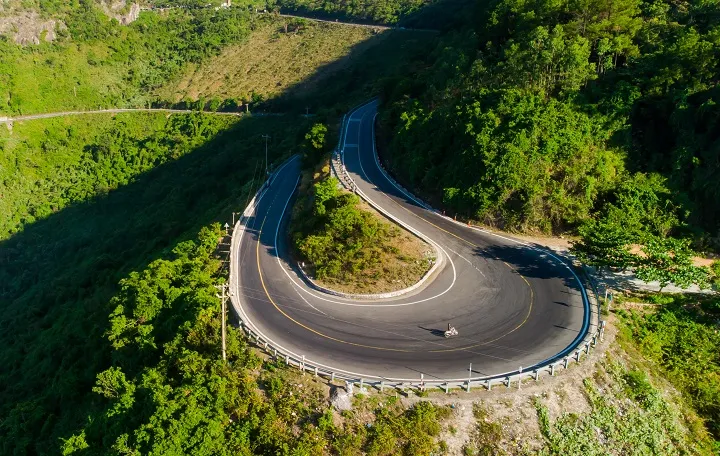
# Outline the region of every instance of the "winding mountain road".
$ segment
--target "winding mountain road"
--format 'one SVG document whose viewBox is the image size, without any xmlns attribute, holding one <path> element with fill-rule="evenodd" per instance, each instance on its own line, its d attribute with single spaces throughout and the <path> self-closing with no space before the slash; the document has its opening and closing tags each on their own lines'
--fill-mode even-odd
<svg viewBox="0 0 720 456">
<path fill-rule="evenodd" d="M 426 285 L 412 293 L 397 298 L 373 301 L 345 299 L 315 291 L 304 282 L 289 262 L 286 224 L 299 178 L 300 160 L 296 156 L 277 171 L 274 178 L 245 222 L 236 258 L 237 287 L 233 292 L 239 297 L 242 319 L 268 340 L 319 365 L 367 378 L 416 379 L 422 374 L 426 380 L 483 378 L 531 368 L 562 356 L 575 347 L 589 330 L 590 311 L 585 290 L 574 272 L 552 253 L 537 249 L 506 237 L 458 224 L 426 208 L 386 177 L 376 158 L 374 127 L 377 103 L 371 102 L 352 112 L 347 122 L 343 147 L 347 172 L 365 196 L 386 212 L 434 241 L 445 256 L 441 267 Z M 459 336 L 447 339 L 441 335 L 449 323 L 458 328 Z"/>
</svg>

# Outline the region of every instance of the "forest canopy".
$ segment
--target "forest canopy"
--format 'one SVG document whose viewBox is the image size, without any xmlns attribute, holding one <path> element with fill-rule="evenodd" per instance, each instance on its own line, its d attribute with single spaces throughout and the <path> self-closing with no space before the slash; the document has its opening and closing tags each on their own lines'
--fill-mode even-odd
<svg viewBox="0 0 720 456">
<path fill-rule="evenodd" d="M 574 231 L 595 219 L 613 216 L 607 208 L 624 204 L 625 195 L 653 194 L 655 199 L 666 201 L 656 221 L 670 224 L 655 234 L 692 236 L 699 248 L 720 248 L 720 138 L 717 82 L 720 75 L 720 25 L 717 4 L 698 1 L 681 2 L 627 0 L 531 3 L 499 0 L 477 6 L 473 24 L 448 35 L 429 57 L 431 66 L 416 80 L 400 80 L 386 86 L 386 107 L 381 123 L 392 140 L 384 157 L 399 178 L 460 215 L 512 230 Z"/>
</svg>

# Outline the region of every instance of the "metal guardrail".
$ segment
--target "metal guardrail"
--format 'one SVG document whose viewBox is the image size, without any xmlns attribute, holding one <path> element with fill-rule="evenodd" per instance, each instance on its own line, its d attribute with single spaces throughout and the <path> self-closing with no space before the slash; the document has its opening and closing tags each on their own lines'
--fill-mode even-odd
<svg viewBox="0 0 720 456">
<path fill-rule="evenodd" d="M 593 330 L 588 330 L 584 338 L 552 358 L 527 368 L 491 376 L 473 377 L 471 366 L 467 378 L 425 380 L 423 373 L 417 378 L 393 378 L 352 372 L 328 366 L 310 359 L 304 355 L 296 353 L 272 340 L 256 327 L 243 310 L 238 278 L 239 252 L 243 236 L 246 230 L 245 223 L 254 213 L 259 203 L 282 168 L 297 156 L 293 156 L 271 175 L 252 199 L 233 228 L 230 255 L 230 297 L 232 305 L 240 320 L 240 325 L 252 343 L 262 349 L 276 361 L 326 379 L 331 382 L 342 381 L 358 384 L 361 389 L 365 386 L 377 388 L 380 392 L 387 388 L 394 388 L 402 390 L 415 389 L 423 392 L 433 387 L 447 392 L 451 389 L 463 389 L 469 392 L 474 388 L 482 388 L 490 390 L 495 386 L 503 385 L 509 388 L 516 383 L 519 389 L 523 381 L 530 380 L 538 381 L 542 376 L 554 376 L 558 368 L 567 369 L 571 363 L 579 363 L 583 355 L 589 355 L 590 349 L 604 339 L 605 321 L 599 321 L 599 298 L 594 306 L 587 303 L 597 320 Z M 348 113 L 343 118 L 342 127 L 337 149 L 332 154 L 342 154 L 341 146 L 347 129 Z M 351 113 L 367 104 L 366 103 L 352 110 Z"/>
</svg>

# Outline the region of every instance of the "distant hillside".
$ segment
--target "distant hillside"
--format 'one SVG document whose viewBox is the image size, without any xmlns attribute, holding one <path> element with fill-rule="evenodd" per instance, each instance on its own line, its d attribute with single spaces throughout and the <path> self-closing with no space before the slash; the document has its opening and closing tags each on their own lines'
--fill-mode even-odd
<svg viewBox="0 0 720 456">
<path fill-rule="evenodd" d="M 273 8 L 278 8 L 284 11 L 312 14 L 318 17 L 352 19 L 372 23 L 394 24 L 409 15 L 432 3 L 432 0 L 371 0 L 363 2 L 332 2 L 313 0 L 268 0 L 268 7 Z"/>
<path fill-rule="evenodd" d="M 30 113 L 71 109 L 94 109 L 111 106 L 116 107 L 143 106 L 152 101 L 151 92 L 184 69 L 188 63 L 197 63 L 219 52 L 224 46 L 244 40 L 250 32 L 250 12 L 239 9 L 208 9 L 192 10 L 176 9 L 160 14 L 147 12 L 140 15 L 139 19 L 128 26 L 123 26 L 111 19 L 95 4 L 84 1 L 74 9 L 57 9 L 58 16 L 63 18 L 63 29 L 58 29 L 54 44 L 41 41 L 39 45 L 21 46 L 7 40 L 0 40 L 0 73 L 4 74 L 0 88 L 0 112 L 9 114 Z"/>
<path fill-rule="evenodd" d="M 244 42 L 227 46 L 222 52 L 200 65 L 191 63 L 180 77 L 156 92 L 160 99 L 178 102 L 184 99 L 193 100 L 216 97 L 223 99 L 232 98 L 248 101 L 271 98 L 308 79 L 329 75 L 334 71 L 349 65 L 346 56 L 376 34 L 372 29 L 282 18 L 275 20 L 259 20 L 257 27 Z"/>
</svg>

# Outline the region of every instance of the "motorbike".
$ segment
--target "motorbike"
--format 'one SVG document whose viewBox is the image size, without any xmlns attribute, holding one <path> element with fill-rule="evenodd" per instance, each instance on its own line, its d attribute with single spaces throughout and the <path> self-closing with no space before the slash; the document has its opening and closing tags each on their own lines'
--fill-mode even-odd
<svg viewBox="0 0 720 456">
<path fill-rule="evenodd" d="M 455 327 L 448 325 L 448 330 L 444 332 L 444 336 L 447 338 L 458 335 L 458 332 Z"/>
</svg>

